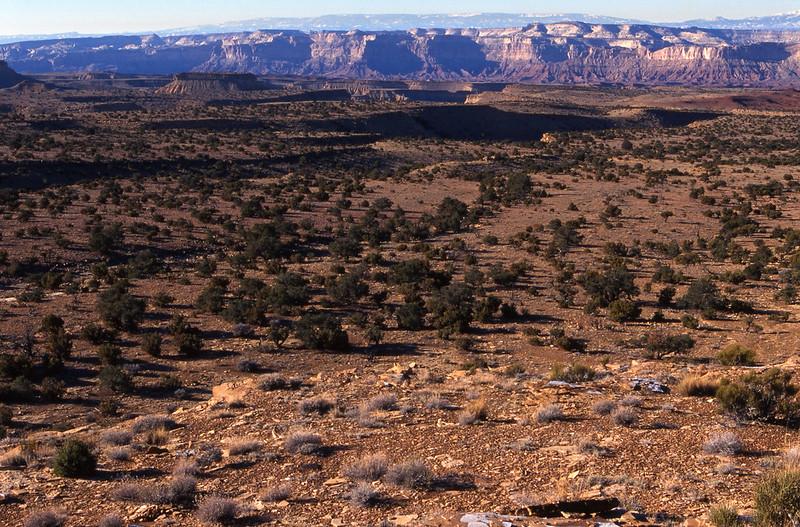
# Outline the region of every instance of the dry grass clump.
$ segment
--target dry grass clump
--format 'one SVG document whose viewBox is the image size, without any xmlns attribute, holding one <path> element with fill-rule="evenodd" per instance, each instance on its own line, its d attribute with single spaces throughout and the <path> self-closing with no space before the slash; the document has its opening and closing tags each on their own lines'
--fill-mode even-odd
<svg viewBox="0 0 800 527">
<path fill-rule="evenodd" d="M 644 401 L 641 397 L 634 395 L 628 395 L 619 400 L 619 405 L 624 407 L 639 408 L 643 405 Z"/>
<path fill-rule="evenodd" d="M 227 448 L 230 456 L 240 456 L 260 452 L 263 448 L 263 444 L 261 441 L 250 439 L 244 439 L 239 438 L 235 439 L 230 439 L 226 441 Z"/>
<path fill-rule="evenodd" d="M 488 417 L 488 407 L 486 401 L 483 399 L 479 399 L 469 403 L 458 415 L 458 423 L 463 426 L 475 424 L 475 423 L 485 421 Z"/>
<path fill-rule="evenodd" d="M 166 445 L 169 441 L 169 431 L 165 428 L 162 427 L 148 430 L 144 433 L 144 443 L 151 446 L 161 446 Z"/>
<path fill-rule="evenodd" d="M 605 400 L 598 401 L 593 404 L 592 409 L 596 414 L 601 415 L 610 415 L 617 407 L 616 402 L 607 399 Z"/>
<path fill-rule="evenodd" d="M 680 381 L 676 388 L 677 393 L 684 396 L 697 397 L 705 397 L 715 395 L 720 383 L 718 380 L 703 376 L 689 375 Z"/>
<path fill-rule="evenodd" d="M 791 526 L 796 524 L 796 520 L 800 517 L 800 472 L 791 470 L 779 470 L 766 475 L 757 486 L 755 492 L 756 525 L 775 527 Z"/>
<path fill-rule="evenodd" d="M 362 482 L 356 485 L 349 493 L 349 500 L 352 505 L 356 507 L 363 508 L 375 506 L 380 502 L 381 496 L 379 492 L 368 483 Z"/>
<path fill-rule="evenodd" d="M 391 466 L 387 471 L 384 478 L 387 483 L 394 486 L 408 488 L 423 488 L 429 485 L 432 479 L 432 474 L 430 470 L 423 461 L 417 460 L 411 460 Z"/>
<path fill-rule="evenodd" d="M 274 503 L 285 501 L 291 498 L 293 491 L 292 487 L 287 484 L 281 484 L 265 490 L 260 499 L 265 502 Z"/>
<path fill-rule="evenodd" d="M 301 414 L 305 416 L 313 414 L 324 415 L 328 413 L 336 406 L 334 401 L 326 397 L 319 396 L 302 400 L 298 404 L 298 409 Z"/>
<path fill-rule="evenodd" d="M 634 426 L 638 421 L 638 413 L 631 407 L 621 407 L 614 410 L 611 414 L 612 421 L 616 424 L 621 426 L 630 427 Z"/>
<path fill-rule="evenodd" d="M 126 524 L 124 520 L 120 515 L 111 513 L 107 515 L 102 518 L 98 524 L 98 527 L 125 527 Z"/>
<path fill-rule="evenodd" d="M 397 408 L 397 397 L 391 393 L 383 393 L 372 398 L 363 404 L 363 408 L 368 411 L 389 411 Z"/>
<path fill-rule="evenodd" d="M 197 518 L 203 523 L 208 525 L 221 524 L 229 524 L 234 522 L 241 511 L 240 505 L 234 500 L 217 496 L 213 496 L 208 498 L 199 505 L 196 514 Z"/>
<path fill-rule="evenodd" d="M 130 448 L 122 446 L 123 447 L 113 447 L 109 448 L 104 451 L 106 456 L 111 460 L 118 462 L 127 462 L 131 460 L 132 456 L 132 452 Z"/>
<path fill-rule="evenodd" d="M 16 449 L 0 456 L 0 467 L 10 469 L 20 469 L 26 467 L 28 463 L 28 460 L 24 454 Z"/>
<path fill-rule="evenodd" d="M 535 417 L 537 422 L 544 424 L 551 423 L 551 422 L 564 420 L 565 416 L 561 407 L 555 404 L 549 404 L 539 408 L 536 412 Z"/>
<path fill-rule="evenodd" d="M 740 438 L 732 432 L 725 432 L 723 433 L 714 435 L 708 438 L 704 444 L 703 449 L 707 454 L 733 456 L 743 452 L 744 446 Z"/>
<path fill-rule="evenodd" d="M 197 481 L 193 476 L 178 476 L 172 478 L 168 484 L 157 485 L 138 483 L 127 483 L 120 486 L 112 493 L 112 497 L 117 500 L 148 504 L 166 504 L 179 505 L 193 503 L 196 491 Z"/>
<path fill-rule="evenodd" d="M 196 461 L 188 459 L 180 459 L 173 468 L 172 473 L 173 477 L 187 476 L 196 477 L 201 473 L 201 469 L 199 465 Z"/>
<path fill-rule="evenodd" d="M 60 511 L 56 510 L 46 510 L 44 511 L 34 512 L 25 518 L 22 524 L 23 527 L 62 527 L 66 522 L 68 518 L 67 515 Z"/>
<path fill-rule="evenodd" d="M 427 398 L 424 404 L 427 409 L 434 410 L 449 410 L 453 408 L 453 406 L 450 401 L 439 394 L 433 394 Z"/>
<path fill-rule="evenodd" d="M 715 527 L 737 527 L 743 524 L 736 509 L 729 505 L 718 505 L 710 509 L 708 514 L 709 522 Z"/>
<path fill-rule="evenodd" d="M 362 457 L 343 469 L 343 475 L 348 478 L 355 481 L 370 482 L 377 481 L 386 474 L 389 464 L 388 459 L 385 454 L 379 453 Z"/>
<path fill-rule="evenodd" d="M 133 440 L 133 433 L 127 430 L 119 429 L 110 429 L 103 432 L 100 437 L 100 442 L 105 445 L 112 446 L 125 446 L 130 444 Z"/>
<path fill-rule="evenodd" d="M 323 442 L 321 436 L 315 433 L 306 431 L 297 431 L 290 434 L 285 440 L 284 447 L 288 453 L 310 455 L 320 453 L 323 449 Z"/>
<path fill-rule="evenodd" d="M 172 430 L 177 426 L 174 420 L 165 415 L 147 415 L 136 418 L 131 427 L 131 431 L 135 434 L 142 434 L 149 431 L 160 430 Z"/>
<path fill-rule="evenodd" d="M 782 457 L 782 465 L 785 469 L 789 470 L 793 470 L 800 471 L 800 447 L 793 447 L 785 451 Z"/>
</svg>

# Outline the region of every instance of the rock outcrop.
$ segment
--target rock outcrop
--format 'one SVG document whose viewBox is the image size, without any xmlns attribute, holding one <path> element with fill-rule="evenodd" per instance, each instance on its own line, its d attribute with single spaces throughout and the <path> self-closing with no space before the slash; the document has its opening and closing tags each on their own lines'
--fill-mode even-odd
<svg viewBox="0 0 800 527">
<path fill-rule="evenodd" d="M 26 80 L 26 78 L 19 74 L 8 66 L 6 62 L 0 60 L 0 89 L 10 88 L 18 85 Z"/>
<path fill-rule="evenodd" d="M 268 89 L 269 86 L 260 82 L 254 74 L 228 74 L 206 73 L 183 73 L 175 76 L 172 82 L 158 89 L 156 93 L 175 95 L 217 95 L 235 92 L 244 92 Z"/>
<path fill-rule="evenodd" d="M 551 24 L 534 24 L 524 28 L 484 30 L 469 29 L 368 32 L 359 31 L 341 32 L 259 31 L 246 33 L 165 37 L 110 37 L 19 43 L 0 46 L 0 56 L 22 72 L 116 71 L 126 73 L 171 74 L 186 71 L 209 73 L 250 73 L 258 75 L 296 75 L 329 78 L 395 79 L 436 81 L 513 82 L 576 84 L 598 83 L 662 85 L 669 84 L 725 86 L 785 86 L 800 81 L 800 32 L 685 29 L 633 24 L 608 25 L 567 22 Z M 204 80 L 186 80 L 196 84 Z"/>
</svg>

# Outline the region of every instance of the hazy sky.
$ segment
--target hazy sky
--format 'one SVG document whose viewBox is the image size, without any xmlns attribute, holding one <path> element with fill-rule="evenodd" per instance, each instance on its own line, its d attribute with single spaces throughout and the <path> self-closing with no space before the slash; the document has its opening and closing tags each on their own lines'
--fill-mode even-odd
<svg viewBox="0 0 800 527">
<path fill-rule="evenodd" d="M 679 21 L 695 18 L 760 16 L 800 10 L 800 0 L 532 0 L 402 0 L 295 0 L 291 1 L 259 0 L 0 0 L 0 34 L 41 34 L 63 32 L 101 33 L 130 32 L 181 27 L 273 16 L 286 17 L 349 13 L 453 13 L 488 12 L 555 13 L 574 12 L 633 18 L 655 21 Z"/>
</svg>

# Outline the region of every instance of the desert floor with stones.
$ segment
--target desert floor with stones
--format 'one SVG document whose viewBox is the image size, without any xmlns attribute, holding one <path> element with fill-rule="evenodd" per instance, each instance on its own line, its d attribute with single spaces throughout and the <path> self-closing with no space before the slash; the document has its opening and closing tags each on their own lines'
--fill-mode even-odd
<svg viewBox="0 0 800 527">
<path fill-rule="evenodd" d="M 376 85 L 349 100 L 327 100 L 323 92 L 287 81 L 280 92 L 219 94 L 156 89 L 170 79 L 140 78 L 117 80 L 56 76 L 0 93 L 0 519 L 0 525 L 47 526 L 60 517 L 72 525 L 467 525 L 469 518 L 487 524 L 718 524 L 727 512 L 743 523 L 756 517 L 767 483 L 800 467 L 797 286 L 800 281 L 800 118 L 800 93 L 791 91 L 507 87 L 483 92 L 478 84 L 464 103 L 437 103 L 447 86 L 422 86 L 418 101 L 392 99 Z"/>
</svg>

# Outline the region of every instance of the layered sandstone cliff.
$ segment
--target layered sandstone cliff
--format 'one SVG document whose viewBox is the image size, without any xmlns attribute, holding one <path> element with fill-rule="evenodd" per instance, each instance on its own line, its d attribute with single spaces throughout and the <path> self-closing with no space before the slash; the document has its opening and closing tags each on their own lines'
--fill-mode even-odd
<svg viewBox="0 0 800 527">
<path fill-rule="evenodd" d="M 686 29 L 641 25 L 604 25 L 566 22 L 554 24 L 534 24 L 525 28 L 488 30 L 466 29 L 447 29 L 386 32 L 336 32 L 260 31 L 248 33 L 170 37 L 113 37 L 21 43 L 0 46 L 0 59 L 6 59 L 20 71 L 35 73 L 58 71 L 114 71 L 128 73 L 177 73 L 182 71 L 268 75 L 296 75 L 341 78 L 552 83 L 693 84 L 716 85 L 790 85 L 800 80 L 800 31 L 746 31 Z"/>
</svg>

